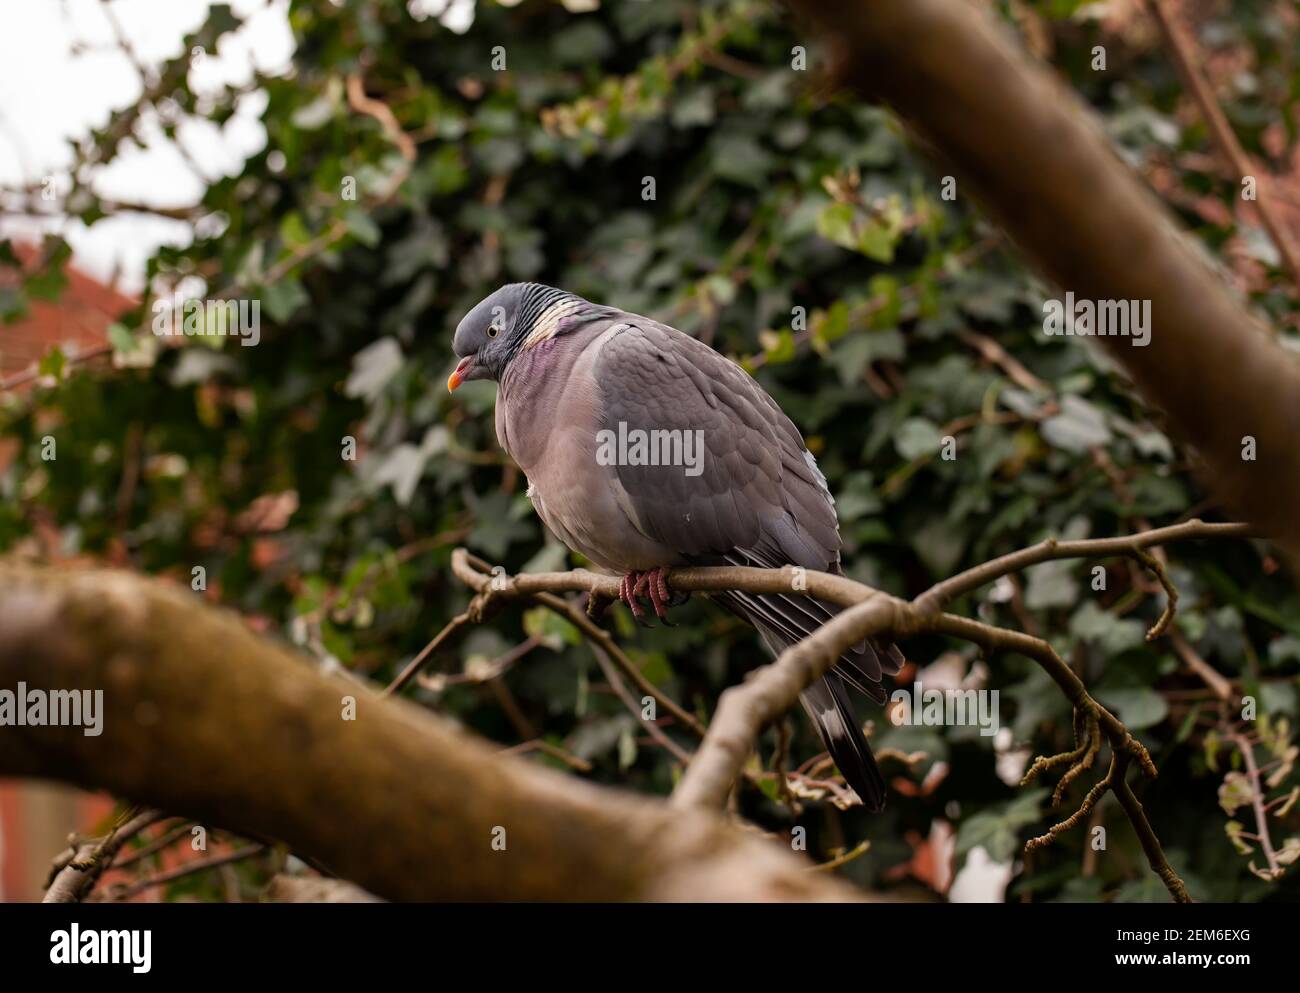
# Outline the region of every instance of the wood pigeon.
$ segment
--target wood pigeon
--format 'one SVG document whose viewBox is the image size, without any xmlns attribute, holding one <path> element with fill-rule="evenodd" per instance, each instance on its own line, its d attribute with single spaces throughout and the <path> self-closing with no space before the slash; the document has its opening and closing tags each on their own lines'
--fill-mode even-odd
<svg viewBox="0 0 1300 993">
<path fill-rule="evenodd" d="M 640 621 L 644 596 L 662 620 L 669 596 L 665 570 L 686 565 L 797 566 L 840 574 L 839 524 L 826 480 L 792 422 L 750 374 L 702 342 L 654 320 L 591 302 L 563 290 L 536 283 L 513 283 L 496 290 L 470 310 L 454 332 L 453 349 L 460 359 L 447 384 L 451 391 L 467 380 L 490 379 L 498 384 L 495 418 L 498 441 L 529 478 L 528 493 L 539 516 L 560 540 L 598 566 L 622 576 L 620 596 Z M 881 677 L 896 674 L 904 660 L 898 648 L 862 642 L 846 652 L 832 669 L 800 698 L 844 778 L 871 811 L 883 809 L 885 784 L 852 709 L 845 684 L 852 684 L 880 705 L 887 700 Z M 774 656 L 814 631 L 840 608 L 809 596 L 727 591 L 711 598 L 754 625 Z"/>
</svg>

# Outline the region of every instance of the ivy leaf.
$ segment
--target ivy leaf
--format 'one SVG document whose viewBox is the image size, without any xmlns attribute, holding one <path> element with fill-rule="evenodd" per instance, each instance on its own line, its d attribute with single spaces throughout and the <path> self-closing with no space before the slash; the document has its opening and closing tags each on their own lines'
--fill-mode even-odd
<svg viewBox="0 0 1300 993">
<path fill-rule="evenodd" d="M 1034 610 L 1071 606 L 1079 601 L 1079 584 L 1072 574 L 1074 565 L 1068 561 L 1058 560 L 1041 563 L 1025 570 L 1026 585 L 1025 594 L 1025 606 Z"/>
<path fill-rule="evenodd" d="M 1069 706 L 1053 679 L 1043 669 L 1035 668 L 1023 681 L 1008 688 L 1004 693 L 1016 703 L 1016 713 L 1011 729 L 1017 740 L 1029 739 L 1045 722 L 1058 720 L 1068 714 Z"/>
<path fill-rule="evenodd" d="M 596 758 L 618 745 L 625 731 L 631 727 L 634 719 L 629 714 L 620 714 L 614 717 L 589 720 L 580 725 L 569 737 L 566 743 L 568 751 L 577 757 L 589 760 Z"/>
<path fill-rule="evenodd" d="M 1088 601 L 1075 613 L 1070 622 L 1070 632 L 1074 637 L 1097 644 L 1105 655 L 1114 656 L 1144 644 L 1146 628 L 1140 621 L 1130 618 L 1117 618 L 1103 609 L 1094 602 Z"/>
<path fill-rule="evenodd" d="M 108 327 L 108 343 L 112 344 L 114 354 L 121 355 L 129 355 L 139 347 L 135 341 L 135 337 L 127 326 L 114 320 Z"/>
<path fill-rule="evenodd" d="M 843 247 L 854 247 L 855 241 L 853 222 L 854 218 L 854 209 L 850 204 L 835 202 L 825 206 L 817 216 L 816 229 L 821 236 Z"/>
<path fill-rule="evenodd" d="M 55 345 L 44 354 L 40 360 L 38 368 L 39 374 L 44 377 L 51 377 L 57 381 L 62 379 L 66 365 L 66 356 L 61 346 Z"/>
<path fill-rule="evenodd" d="M 892 262 L 897 235 L 895 231 L 874 219 L 868 219 L 862 226 L 857 238 L 856 247 L 862 254 L 876 261 L 884 263 Z"/>
<path fill-rule="evenodd" d="M 1230 815 L 1234 814 L 1237 809 L 1252 803 L 1253 793 L 1249 780 L 1242 772 L 1230 771 L 1225 776 L 1218 790 L 1219 804 L 1225 812 Z"/>
<path fill-rule="evenodd" d="M 119 368 L 146 368 L 153 365 L 158 347 L 157 339 L 153 335 L 145 336 L 137 335 L 120 322 L 115 322 L 108 327 L 107 337 L 113 348 L 113 365 Z"/>
<path fill-rule="evenodd" d="M 901 333 L 895 330 L 854 334 L 844 338 L 831 354 L 831 359 L 841 382 L 847 386 L 859 382 L 868 365 L 879 360 L 900 360 L 905 357 L 905 346 Z"/>
<path fill-rule="evenodd" d="M 939 427 L 927 419 L 919 417 L 913 417 L 906 420 L 899 426 L 894 441 L 895 448 L 904 459 L 910 460 L 935 454 L 942 444 L 942 437 Z"/>
<path fill-rule="evenodd" d="M 825 311 L 815 314 L 812 320 L 812 339 L 814 346 L 823 349 L 845 335 L 849 329 L 849 308 L 843 300 L 838 300 Z"/>
<path fill-rule="evenodd" d="M 372 460 L 373 483 L 380 485 L 391 485 L 394 496 L 399 505 L 406 506 L 410 503 L 423 472 L 427 459 L 418 446 L 407 443 L 403 443 Z"/>
<path fill-rule="evenodd" d="M 68 280 L 61 263 L 52 263 L 41 270 L 30 275 L 24 280 L 23 289 L 26 295 L 33 299 L 47 301 L 54 301 L 58 299 L 68 285 Z"/>
<path fill-rule="evenodd" d="M 537 638 L 544 646 L 557 652 L 567 645 L 580 644 L 581 636 L 577 628 L 566 619 L 545 607 L 535 607 L 525 612 L 523 619 L 524 630 L 531 637 Z"/>
<path fill-rule="evenodd" d="M 794 359 L 796 355 L 796 350 L 792 332 L 788 329 L 783 329 L 779 331 L 763 331 L 759 333 L 759 340 L 763 347 L 768 362 L 772 364 L 780 364 L 788 362 Z"/>
<path fill-rule="evenodd" d="M 635 734 L 631 726 L 625 725 L 620 733 L 618 741 L 618 760 L 620 772 L 629 768 L 635 763 L 638 752 Z"/>
<path fill-rule="evenodd" d="M 966 535 L 963 529 L 943 517 L 936 516 L 913 533 L 912 542 L 914 549 L 933 575 L 938 576 L 948 575 L 960 559 L 966 544 Z"/>
<path fill-rule="evenodd" d="M 993 861 L 1003 863 L 1011 861 L 1019 849 L 1018 834 L 1021 828 L 1038 821 L 1041 816 L 1041 803 L 1048 791 L 1044 789 L 1034 789 L 1021 794 L 1009 802 L 981 812 L 962 821 L 957 834 L 957 855 L 963 860 L 975 847 L 983 847 Z"/>
<path fill-rule="evenodd" d="M 268 284 L 261 289 L 261 301 L 271 319 L 279 325 L 288 321 L 298 309 L 309 303 L 309 297 L 297 278 L 288 277 L 273 284 Z"/>
<path fill-rule="evenodd" d="M 353 366 L 344 386 L 344 394 L 350 397 L 361 397 L 372 402 L 403 366 L 404 360 L 400 346 L 394 338 L 385 336 L 357 353 L 353 360 Z"/>
<path fill-rule="evenodd" d="M 498 490 L 483 498 L 473 497 L 471 501 L 475 514 L 476 525 L 467 538 L 468 544 L 482 551 L 489 559 L 498 560 L 505 558 L 513 542 L 529 539 L 535 534 L 535 526 L 530 519 L 520 520 L 512 512 L 513 497 Z"/>
<path fill-rule="evenodd" d="M 1093 695 L 1108 708 L 1116 711 L 1120 720 L 1132 730 L 1138 730 L 1156 725 L 1165 719 L 1169 712 L 1168 704 L 1164 697 L 1149 687 L 1135 687 L 1131 688 L 1098 688 Z"/>
<path fill-rule="evenodd" d="M 345 222 L 349 231 L 359 242 L 368 247 L 373 247 L 381 241 L 381 231 L 378 225 L 368 213 L 363 210 L 355 208 L 348 211 L 345 216 Z"/>
<path fill-rule="evenodd" d="M 1112 436 L 1101 412 L 1091 404 L 1076 395 L 1065 395 L 1060 400 L 1061 412 L 1043 421 L 1039 428 L 1043 438 L 1055 447 L 1076 454 L 1086 453 L 1089 448 L 1108 443 Z"/>
</svg>

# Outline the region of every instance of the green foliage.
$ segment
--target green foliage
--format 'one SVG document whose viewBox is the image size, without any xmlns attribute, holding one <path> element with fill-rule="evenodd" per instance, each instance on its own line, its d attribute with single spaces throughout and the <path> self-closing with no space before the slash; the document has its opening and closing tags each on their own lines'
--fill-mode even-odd
<svg viewBox="0 0 1300 993">
<path fill-rule="evenodd" d="M 1049 536 L 1110 536 L 1172 521 L 1205 505 L 1187 458 L 1109 365 L 1078 341 L 1041 334 L 1043 287 L 965 201 L 940 197 L 942 178 L 885 111 L 828 94 L 790 64 L 792 46 L 809 43 L 767 3 L 607 3 L 587 14 L 542 2 L 476 5 L 474 25 L 460 36 L 387 2 L 293 5 L 294 73 L 265 80 L 267 148 L 206 191 L 201 208 L 216 220 L 188 248 L 162 248 L 148 264 L 156 292 L 198 274 L 212 293 L 258 298 L 264 306 L 261 344 L 209 338 L 154 339 L 148 299 L 110 333 L 119 370 L 92 374 L 52 352 L 36 393 L 3 400 L 4 434 L 17 445 L 0 459 L 0 547 L 48 559 L 89 556 L 190 583 L 194 566 L 206 569 L 207 593 L 328 664 L 386 681 L 469 599 L 447 566 L 458 543 L 510 571 L 577 565 L 546 537 L 494 439 L 492 386 L 475 382 L 448 396 L 451 329 L 468 306 L 505 281 L 538 279 L 669 322 L 744 362 L 802 429 L 838 497 L 848 573 L 907 596 L 952 572 Z M 1295 874 L 1262 888 L 1215 819 L 1222 774 L 1201 748 L 1207 726 L 1177 692 L 1199 688 L 1163 639 L 1144 641 L 1164 602 L 1140 566 L 1110 559 L 1099 590 L 1090 563 L 1049 563 L 956 605 L 1000 624 L 1038 627 L 1147 744 L 1162 770 L 1142 796 L 1165 847 L 1199 868 L 1198 896 L 1210 899 L 1296 897 Z M 642 736 L 571 626 L 539 610 L 508 610 L 435 659 L 431 673 L 474 675 L 530 635 L 541 644 L 499 676 L 513 708 L 476 679 L 428 679 L 410 694 L 508 746 L 531 732 L 593 764 L 591 778 L 666 793 L 673 781 L 671 757 Z M 1296 719 L 1300 602 L 1264 546 L 1238 542 L 1169 549 L 1185 637 L 1220 672 L 1257 688 L 1268 712 Z M 953 819 L 962 855 L 978 844 L 1003 861 L 1064 813 L 998 777 L 991 738 L 891 726 L 873 709 L 881 743 L 925 751 L 927 762 L 887 774 L 917 779 L 942 760 L 947 776 L 919 796 L 894 795 L 886 815 L 842 814 L 842 837 L 874 839 L 872 852 L 845 870 L 870 886 L 909 854 L 900 839 Z M 1161 53 L 1108 38 L 1114 73 L 1091 74 L 1085 56 L 1101 29 L 1094 21 L 1061 20 L 1055 54 L 1138 166 L 1201 148 L 1203 137 L 1171 113 L 1178 87 Z M 642 631 L 615 609 L 616 634 L 655 684 L 699 715 L 763 656 L 751 631 L 704 603 L 676 609 L 677 628 Z M 1053 899 L 1158 898 L 1129 827 L 1110 804 L 1102 808 L 1117 857 L 1081 880 L 1082 829 L 1041 851 L 1016 885 Z M 1015 742 L 1045 754 L 1071 747 L 1070 712 L 1058 689 L 1027 659 L 1005 656 L 986 665 Z M 1259 62 L 1256 83 L 1228 109 L 1257 150 L 1261 112 L 1296 100 L 1296 55 L 1254 6 L 1219 24 Z M 67 246 L 54 242 L 46 269 L 0 294 L 3 315 L 59 292 Z M 363 67 L 365 92 L 386 104 L 418 150 L 410 168 L 380 121 L 350 106 L 346 79 Z M 239 94 L 198 101 L 180 59 L 161 68 L 168 94 L 189 114 L 224 120 Z M 129 107 L 87 139 L 105 162 L 119 154 Z M 220 4 L 188 44 L 213 50 L 236 19 Z M 1183 200 L 1178 209 L 1211 248 L 1231 234 Z M 1235 190 L 1185 171 L 1182 191 L 1232 204 Z M 1290 296 L 1264 281 L 1254 301 L 1274 317 L 1293 313 Z M 789 826 L 773 791 L 745 799 L 760 821 Z M 905 642 L 907 657 L 924 664 L 949 647 L 936 639 Z M 819 748 L 801 725 L 792 753 L 801 762 Z M 807 815 L 814 854 L 833 844 Z M 980 340 L 997 340 L 1011 361 L 991 361 Z M 1080 5 L 1054 1 L 1043 12 L 1064 19 Z M 494 45 L 505 45 L 508 71 L 490 69 Z M 44 436 L 57 438 L 58 460 L 41 460 Z M 655 178 L 657 199 L 642 200 L 644 177 Z"/>
</svg>

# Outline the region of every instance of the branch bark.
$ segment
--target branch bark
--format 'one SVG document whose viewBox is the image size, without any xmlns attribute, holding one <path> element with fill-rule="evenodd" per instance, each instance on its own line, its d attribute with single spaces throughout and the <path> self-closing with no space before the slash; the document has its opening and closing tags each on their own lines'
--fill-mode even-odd
<svg viewBox="0 0 1300 993">
<path fill-rule="evenodd" d="M 1279 539 L 1293 564 L 1300 561 L 1300 463 L 1293 440 L 1300 435 L 1300 367 L 1229 290 L 1194 243 L 1115 152 L 1093 116 L 1061 82 L 1014 43 L 988 13 L 960 0 L 792 0 L 791 6 L 809 16 L 833 48 L 838 77 L 868 97 L 890 104 L 920 137 L 956 166 L 976 195 L 1050 279 L 1082 298 L 1151 301 L 1150 345 L 1134 348 L 1126 337 L 1099 337 L 1096 342 L 1125 367 L 1143 396 L 1168 412 L 1177 431 L 1206 460 L 1210 483 L 1220 496 Z M 1255 439 L 1256 459 L 1242 457 L 1246 438 Z"/>
<path fill-rule="evenodd" d="M 147 827 L 168 816 L 159 811 L 149 810 L 138 813 L 113 829 L 108 835 L 94 843 L 74 844 L 67 857 L 58 868 L 48 886 L 42 903 L 75 903 L 81 900 L 113 862 L 120 849 L 133 837 Z"/>
<path fill-rule="evenodd" d="M 359 689 L 355 682 L 321 674 L 300 657 L 252 633 L 231 613 L 211 609 L 183 590 L 118 572 L 73 573 L 0 563 L 0 686 L 25 682 L 31 690 L 103 689 L 102 735 L 86 736 L 81 727 L 7 726 L 1 729 L 0 775 L 40 776 L 98 788 L 244 835 L 276 839 L 381 897 L 392 899 L 641 900 L 843 900 L 863 897 L 847 884 L 813 873 L 795 855 L 726 823 L 718 813 L 673 811 L 667 804 L 584 783 L 497 752 L 411 703 Z M 342 716 L 348 697 L 357 697 L 354 721 Z"/>
<path fill-rule="evenodd" d="M 1245 533 L 1241 526 L 1190 523 L 1122 538 L 1038 545 L 965 573 L 909 603 L 843 577 L 808 571 L 725 568 L 681 569 L 669 574 L 677 590 L 816 593 L 847 608 L 812 635 L 726 693 L 670 804 L 618 794 L 504 757 L 419 708 L 310 668 L 304 660 L 250 632 L 230 613 L 213 610 L 181 590 L 119 572 L 72 573 L 0 563 L 0 686 L 24 683 L 33 690 L 102 690 L 101 737 L 86 736 L 81 727 L 6 726 L 0 774 L 42 775 L 108 791 L 257 838 L 274 838 L 382 897 L 401 899 L 847 899 L 855 892 L 832 881 L 812 881 L 798 859 L 727 824 L 717 815 L 763 728 L 783 714 L 849 645 L 868 635 L 932 631 L 1027 655 L 1043 664 L 1070 698 L 1090 736 L 1077 753 L 1038 762 L 1043 769 L 1072 760 L 1063 784 L 1090 765 L 1100 733 L 1109 739 L 1122 771 L 1131 757 L 1153 776 L 1145 751 L 1042 640 L 939 612 L 941 603 L 990 579 L 1051 557 L 1124 554 L 1178 538 Z M 592 634 L 599 627 L 557 596 L 556 591 L 614 592 L 616 579 L 584 570 L 508 577 L 457 548 L 452 559 L 454 573 L 476 591 L 463 623 L 480 619 L 496 599 L 527 598 L 561 610 L 604 650 L 612 641 Z M 1144 818 L 1133 821 L 1161 879 L 1175 880 Z M 105 845 L 138 831 L 129 824 L 92 849 L 91 868 L 112 861 Z M 77 894 L 87 878 L 82 865 L 54 891 Z M 436 641 L 463 625 L 454 621 Z"/>
</svg>

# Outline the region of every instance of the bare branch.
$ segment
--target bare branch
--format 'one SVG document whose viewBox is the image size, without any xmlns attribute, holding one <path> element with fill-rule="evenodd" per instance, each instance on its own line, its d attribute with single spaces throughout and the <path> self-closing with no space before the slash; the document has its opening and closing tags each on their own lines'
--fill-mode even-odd
<svg viewBox="0 0 1300 993">
<path fill-rule="evenodd" d="M 1148 547 L 1191 538 L 1214 537 L 1246 537 L 1255 533 L 1249 525 L 1238 523 L 1207 523 L 1196 519 L 1181 523 L 1121 537 L 1064 541 L 1050 538 L 1033 546 L 996 558 L 936 584 L 916 599 L 917 605 L 927 609 L 941 609 L 957 597 L 1006 575 L 1046 561 L 1073 558 L 1090 558 L 1124 555 L 1136 557 L 1150 568 L 1149 562 L 1138 554 Z M 1156 573 L 1168 590 L 1167 580 L 1161 570 Z"/>
<path fill-rule="evenodd" d="M 720 807 L 740 774 L 762 729 L 790 709 L 804 690 L 833 666 L 842 652 L 857 641 L 888 632 L 899 636 L 917 629 L 916 616 L 907 603 L 884 594 L 879 594 L 838 614 L 809 637 L 785 650 L 776 661 L 751 671 L 745 683 L 724 691 L 704 742 L 673 794 L 671 803 L 680 809 Z"/>
<path fill-rule="evenodd" d="M 42 776 L 102 789 L 249 837 L 273 839 L 387 899 L 646 900 L 844 900 L 863 896 L 844 883 L 806 872 L 806 862 L 707 811 L 683 813 L 660 801 L 611 791 L 506 755 L 417 706 L 359 688 L 356 682 L 321 673 L 306 660 L 250 631 L 231 613 L 212 609 L 184 590 L 113 571 L 71 572 L 0 563 L 0 684 L 24 682 L 32 689 L 102 687 L 102 735 L 84 736 L 82 727 L 11 726 L 0 759 L 0 775 Z M 356 845 L 356 837 L 384 838 L 381 845 Z"/>
<path fill-rule="evenodd" d="M 230 852 L 192 861 L 138 880 L 112 888 L 105 894 L 98 898 L 104 901 L 123 901 L 157 886 L 164 885 L 179 879 L 248 859 L 266 853 L 268 849 L 263 844 L 251 844 Z"/>
<path fill-rule="evenodd" d="M 1203 659 L 1176 627 L 1171 633 L 1171 644 L 1175 653 L 1185 665 L 1203 681 L 1218 699 L 1226 702 L 1233 698 L 1233 689 L 1230 681 Z"/>
<path fill-rule="evenodd" d="M 416 676 L 438 648 L 462 627 L 471 621 L 469 612 L 463 612 L 455 617 L 421 650 L 384 691 L 384 695 L 396 695 Z"/>
<path fill-rule="evenodd" d="M 1124 778 L 1124 768 L 1128 759 L 1121 754 L 1115 759 L 1116 773 L 1113 777 L 1108 777 L 1108 783 L 1134 827 L 1149 863 L 1178 903 L 1190 903 L 1191 899 L 1184 884 L 1167 862 L 1160 845 L 1147 819 L 1143 808 Z"/>
<path fill-rule="evenodd" d="M 90 891 L 124 844 L 145 828 L 168 816 L 157 810 L 146 810 L 127 820 L 97 842 L 73 846 L 68 858 L 57 870 L 47 888 L 43 903 L 77 903 Z"/>
<path fill-rule="evenodd" d="M 1264 788 L 1261 782 L 1261 772 L 1256 761 L 1252 744 L 1246 735 L 1238 733 L 1232 739 L 1243 758 L 1250 789 L 1251 808 L 1256 821 L 1256 837 L 1260 844 L 1267 864 L 1264 878 L 1278 878 L 1283 872 L 1271 839 L 1264 799 Z"/>
<path fill-rule="evenodd" d="M 735 589 L 758 593 L 805 593 L 845 606 L 862 602 L 877 594 L 876 590 L 843 576 L 786 566 L 779 569 L 727 566 L 675 568 L 668 573 L 672 589 L 679 592 L 718 592 Z M 462 549 L 456 549 L 452 559 L 453 573 L 465 584 L 476 590 L 485 585 L 491 597 L 509 599 L 532 596 L 538 593 L 591 592 L 612 601 L 618 598 L 619 577 L 579 568 L 565 572 L 531 573 L 508 576 L 500 571 L 486 578 L 496 580 L 488 587 L 482 572 L 492 569 L 489 564 L 476 559 Z"/>
<path fill-rule="evenodd" d="M 967 640 L 990 652 L 1013 651 L 1034 660 L 1052 677 L 1075 708 L 1077 737 L 1074 751 L 1035 760 L 1025 782 L 1061 765 L 1068 766 L 1053 795 L 1060 804 L 1070 783 L 1092 767 L 1105 736 L 1114 754 L 1109 774 L 1090 791 L 1079 811 L 1032 844 L 1045 844 L 1086 817 L 1106 789 L 1114 790 L 1132 760 L 1151 778 L 1158 773 L 1147 751 L 1117 718 L 1090 695 L 1082 681 L 1046 640 L 940 611 L 944 603 L 994 579 L 1047 560 L 1127 554 L 1152 569 L 1167 594 L 1167 605 L 1147 637 L 1159 636 L 1172 621 L 1177 594 L 1162 564 L 1145 550 L 1166 542 L 1190 538 L 1247 536 L 1251 530 L 1243 524 L 1212 524 L 1193 520 L 1128 536 L 1065 542 L 1050 540 L 990 561 L 937 584 L 910 603 L 844 578 L 811 571 L 800 572 L 797 585 L 793 569 L 695 568 L 670 571 L 673 589 L 689 591 L 745 590 L 750 592 L 813 593 L 847 608 L 807 638 L 783 652 L 775 662 L 752 671 L 744 684 L 726 689 L 703 741 L 670 800 L 679 809 L 723 807 L 763 729 L 789 710 L 803 690 L 832 667 L 847 647 L 865 638 L 887 635 L 898 638 L 925 631 Z M 452 571 L 478 594 L 468 613 L 481 615 L 495 599 L 551 597 L 570 619 L 608 639 L 608 634 L 550 591 L 588 590 L 593 596 L 616 596 L 618 578 L 580 569 L 568 572 L 509 576 L 458 548 L 452 555 Z M 1144 818 L 1135 819 L 1131 806 L 1121 799 L 1153 867 L 1176 900 L 1186 894 Z"/>
<path fill-rule="evenodd" d="M 1201 58 L 1195 41 L 1160 0 L 1144 0 L 1144 6 L 1159 28 L 1179 70 L 1194 98 L 1213 138 L 1224 158 L 1228 178 L 1237 186 L 1248 176 L 1256 176 L 1256 203 L 1261 220 L 1294 282 L 1300 287 L 1300 255 L 1286 228 L 1278 217 L 1272 203 L 1272 176 L 1262 175 L 1252 164 L 1226 117 L 1200 67 Z"/>
</svg>

